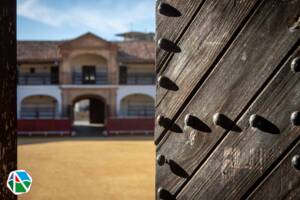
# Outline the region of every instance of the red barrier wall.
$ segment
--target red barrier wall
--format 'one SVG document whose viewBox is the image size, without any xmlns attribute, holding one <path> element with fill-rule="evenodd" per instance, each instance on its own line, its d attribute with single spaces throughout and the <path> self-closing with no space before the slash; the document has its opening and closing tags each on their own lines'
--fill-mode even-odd
<svg viewBox="0 0 300 200">
<path fill-rule="evenodd" d="M 17 131 L 20 133 L 27 133 L 56 132 L 60 132 L 71 133 L 72 129 L 72 120 L 68 119 L 36 119 L 28 120 L 22 119 L 18 121 Z M 154 132 L 154 118 L 108 118 L 106 127 L 108 133 L 125 133 L 146 132 Z"/>
<path fill-rule="evenodd" d="M 152 118 L 109 118 L 107 122 L 107 129 L 108 133 L 111 132 L 144 132 L 142 131 L 153 132 L 154 130 L 154 119 Z"/>
<path fill-rule="evenodd" d="M 17 128 L 18 132 L 52 132 L 50 131 L 56 132 L 54 131 L 63 132 L 71 132 L 72 128 L 72 121 L 68 119 L 37 119 L 29 120 L 21 119 L 23 120 L 18 120 Z"/>
</svg>

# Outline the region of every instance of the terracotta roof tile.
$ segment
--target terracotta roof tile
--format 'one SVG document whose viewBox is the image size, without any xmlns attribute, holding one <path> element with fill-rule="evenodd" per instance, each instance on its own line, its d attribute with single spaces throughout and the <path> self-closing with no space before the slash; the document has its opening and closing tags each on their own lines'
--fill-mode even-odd
<svg viewBox="0 0 300 200">
<path fill-rule="evenodd" d="M 17 46 L 17 60 L 20 62 L 53 62 L 61 59 L 60 49 L 59 46 L 67 41 L 18 41 Z M 155 46 L 154 41 L 124 41 L 120 42 L 113 42 L 119 47 L 118 54 L 118 61 L 126 63 L 154 63 L 155 57 Z"/>
<path fill-rule="evenodd" d="M 122 42 L 119 42 L 115 43 L 119 46 L 119 50 L 118 57 L 119 61 L 127 63 L 130 62 L 149 62 L 154 63 L 155 57 L 155 46 L 154 41 L 126 41 Z"/>
<path fill-rule="evenodd" d="M 60 51 L 58 46 L 63 42 L 59 41 L 18 41 L 17 46 L 17 59 L 19 62 L 23 62 L 23 61 L 27 62 L 42 61 L 40 62 L 47 61 L 53 61 L 60 60 L 61 56 L 60 55 Z"/>
</svg>

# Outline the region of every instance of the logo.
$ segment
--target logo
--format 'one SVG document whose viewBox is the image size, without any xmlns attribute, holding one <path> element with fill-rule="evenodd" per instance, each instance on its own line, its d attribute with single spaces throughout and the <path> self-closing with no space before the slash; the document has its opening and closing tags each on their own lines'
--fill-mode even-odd
<svg viewBox="0 0 300 200">
<path fill-rule="evenodd" d="M 9 175 L 9 177 L 7 181 L 7 187 L 16 195 L 20 195 L 29 192 L 32 183 L 32 179 L 30 175 L 24 170 L 15 170 L 17 171 L 12 171 Z"/>
</svg>

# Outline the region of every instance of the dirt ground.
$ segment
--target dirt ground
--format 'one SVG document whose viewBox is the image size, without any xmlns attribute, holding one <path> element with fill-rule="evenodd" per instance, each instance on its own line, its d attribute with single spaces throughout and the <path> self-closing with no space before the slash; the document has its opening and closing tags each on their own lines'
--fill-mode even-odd
<svg viewBox="0 0 300 200">
<path fill-rule="evenodd" d="M 102 200 L 131 200 L 135 199 L 140 200 L 150 200 L 154 199 L 154 186 L 155 148 L 152 137 L 130 137 L 94 138 L 18 138 L 18 169 L 25 169 L 30 173 L 33 179 L 32 187 L 30 192 L 19 197 L 19 200 Z"/>
</svg>

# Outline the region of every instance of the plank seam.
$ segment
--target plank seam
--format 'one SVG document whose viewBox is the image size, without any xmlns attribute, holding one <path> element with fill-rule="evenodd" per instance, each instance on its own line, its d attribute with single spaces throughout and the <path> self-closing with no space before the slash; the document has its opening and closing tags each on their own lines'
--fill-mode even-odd
<svg viewBox="0 0 300 200">
<path fill-rule="evenodd" d="M 178 110 L 175 114 L 171 121 L 170 126 L 164 129 L 157 139 L 154 142 L 157 146 L 158 149 L 160 145 L 159 144 L 163 142 L 163 141 L 167 139 L 167 134 L 166 134 L 172 124 L 174 123 L 184 110 L 186 107 L 190 102 L 201 87 L 210 76 L 223 57 L 225 56 L 230 47 L 231 46 L 247 24 L 250 19 L 252 18 L 256 11 L 264 1 L 257 1 L 246 17 L 245 17 L 241 23 L 235 31 L 227 43 L 218 55 L 214 61 L 209 68 L 201 78 L 191 92 L 187 97 Z M 165 134 L 166 138 L 164 140 Z"/>
<path fill-rule="evenodd" d="M 202 7 L 206 1 L 207 0 L 203 0 L 203 1 L 198 7 L 190 19 L 187 24 L 182 31 L 179 36 L 175 41 L 176 46 L 180 41 L 196 17 L 200 11 Z M 167 66 L 174 55 L 174 53 L 169 53 L 169 51 L 163 59 L 161 63 L 156 70 L 156 73 L 159 74 L 163 73 L 167 67 Z"/>
<path fill-rule="evenodd" d="M 277 77 L 278 74 L 285 65 L 289 58 L 297 49 L 300 44 L 300 38 L 292 47 L 277 66 L 275 69 L 262 85 L 259 89 L 249 101 L 244 108 L 236 118 L 233 124 L 236 124 L 248 110 L 255 101 L 264 93 L 264 89 L 268 88 L 268 84 L 272 83 L 273 79 Z M 223 142 L 230 131 L 229 129 L 229 131 L 225 131 L 224 133 L 208 153 L 195 169 L 189 177 L 184 183 L 176 192 L 174 196 L 178 197 L 178 195 L 184 188 L 203 165 L 212 155 L 218 146 Z"/>
</svg>

